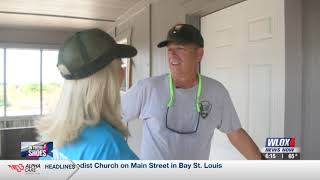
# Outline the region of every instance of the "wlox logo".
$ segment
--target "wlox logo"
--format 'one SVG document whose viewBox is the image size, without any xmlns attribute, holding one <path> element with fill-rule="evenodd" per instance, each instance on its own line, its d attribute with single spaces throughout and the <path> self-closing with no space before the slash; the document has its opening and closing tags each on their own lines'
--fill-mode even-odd
<svg viewBox="0 0 320 180">
<path fill-rule="evenodd" d="M 266 138 L 266 146 L 264 147 L 295 147 L 295 138 Z"/>
<path fill-rule="evenodd" d="M 300 148 L 295 147 L 295 138 L 291 137 L 292 138 L 266 138 L 266 144 L 264 149 L 263 150 L 264 153 L 292 153 L 300 150 L 298 149 Z"/>
</svg>

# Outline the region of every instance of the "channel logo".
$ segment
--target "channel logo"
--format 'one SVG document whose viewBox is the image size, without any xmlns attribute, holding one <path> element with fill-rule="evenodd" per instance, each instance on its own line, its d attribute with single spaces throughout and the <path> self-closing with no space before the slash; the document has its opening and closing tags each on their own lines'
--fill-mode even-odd
<svg viewBox="0 0 320 180">
<path fill-rule="evenodd" d="M 53 149 L 53 142 L 21 142 L 21 157 L 33 158 L 46 157 L 48 156 L 53 157 L 52 151 Z"/>
<path fill-rule="evenodd" d="M 266 138 L 266 140 L 265 147 L 261 149 L 263 151 L 261 151 L 264 156 L 266 159 L 275 160 L 296 160 L 300 159 L 300 148 L 298 147 L 296 147 L 296 139 L 293 137 L 289 138 Z"/>
<path fill-rule="evenodd" d="M 293 147 L 294 149 L 295 145 L 295 138 L 266 138 L 266 143 L 265 147 Z"/>
<path fill-rule="evenodd" d="M 263 153 L 300 153 L 300 148 L 298 147 L 296 147 L 296 139 L 293 137 L 289 138 L 266 138 L 266 141 L 265 146 L 262 150 Z"/>
</svg>

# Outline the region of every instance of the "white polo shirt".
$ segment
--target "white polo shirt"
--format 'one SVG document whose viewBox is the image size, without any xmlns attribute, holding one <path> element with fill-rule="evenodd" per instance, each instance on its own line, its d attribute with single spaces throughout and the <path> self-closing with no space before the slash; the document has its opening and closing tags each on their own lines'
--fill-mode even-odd
<svg viewBox="0 0 320 180">
<path fill-rule="evenodd" d="M 174 102 L 171 108 L 167 107 L 169 99 L 169 87 L 168 74 L 164 75 L 158 76 L 139 81 L 123 95 L 122 100 L 123 119 L 127 121 L 138 118 L 143 120 L 143 137 L 141 146 L 140 159 L 153 160 L 153 159 L 166 160 L 205 160 L 209 159 L 210 148 L 213 135 L 216 128 L 225 133 L 229 133 L 242 127 L 229 95 L 227 91 L 223 85 L 217 81 L 202 75 L 202 94 L 200 98 L 201 108 L 201 113 L 196 112 L 196 98 L 198 85 L 188 89 L 174 88 Z M 180 134 L 173 131 L 184 132 L 188 132 L 191 134 Z"/>
</svg>

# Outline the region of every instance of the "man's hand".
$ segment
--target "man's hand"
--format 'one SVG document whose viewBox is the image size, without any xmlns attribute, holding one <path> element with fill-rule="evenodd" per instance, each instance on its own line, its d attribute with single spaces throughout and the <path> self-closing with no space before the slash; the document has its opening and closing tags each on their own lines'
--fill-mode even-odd
<svg viewBox="0 0 320 180">
<path fill-rule="evenodd" d="M 264 159 L 260 152 L 258 147 L 257 146 L 251 138 L 246 132 L 244 129 L 241 128 L 237 130 L 227 134 L 228 137 L 233 146 L 247 159 L 252 160 L 259 160 Z"/>
</svg>

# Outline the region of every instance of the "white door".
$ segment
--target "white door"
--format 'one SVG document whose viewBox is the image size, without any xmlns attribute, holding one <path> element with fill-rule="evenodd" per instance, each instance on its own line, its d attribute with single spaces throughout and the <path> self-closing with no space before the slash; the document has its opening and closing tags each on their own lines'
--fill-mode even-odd
<svg viewBox="0 0 320 180">
<path fill-rule="evenodd" d="M 228 90 L 230 94 L 244 129 L 248 132 L 260 148 L 264 147 L 266 138 L 269 137 L 283 137 L 284 133 L 284 104 L 285 68 L 284 13 L 284 0 L 248 0 L 243 2 L 201 18 L 201 30 L 205 42 L 204 47 L 205 53 L 201 65 L 201 73 L 222 82 Z M 232 146 L 225 135 L 216 130 L 212 143 L 210 159 L 244 159 Z"/>
</svg>

